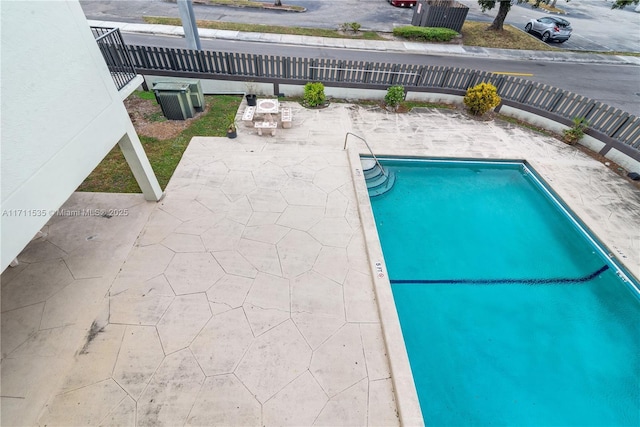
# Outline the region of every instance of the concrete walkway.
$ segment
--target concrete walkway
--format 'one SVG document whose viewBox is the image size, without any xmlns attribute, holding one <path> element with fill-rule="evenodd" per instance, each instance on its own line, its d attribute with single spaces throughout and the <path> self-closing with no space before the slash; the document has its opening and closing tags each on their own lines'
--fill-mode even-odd
<svg viewBox="0 0 640 427">
<path fill-rule="evenodd" d="M 640 57 L 591 53 L 559 52 L 506 49 L 496 49 L 448 44 L 424 43 L 405 41 L 386 41 L 315 37 L 309 36 L 232 31 L 228 30 L 203 29 L 199 28 L 199 36 L 204 39 L 216 39 L 312 46 L 319 47 L 399 52 L 408 53 L 460 55 L 488 58 L 515 60 L 526 60 L 548 62 L 564 62 L 633 65 L 640 65 Z M 180 26 L 158 25 L 89 20 L 89 25 L 119 28 L 122 32 L 163 35 L 184 37 L 184 29 Z"/>
<path fill-rule="evenodd" d="M 323 110 L 308 110 L 288 102 L 293 111 L 293 128 L 279 129 L 276 136 L 258 136 L 253 128 L 240 127 L 238 139 L 197 137 L 192 140 L 166 190 L 166 198 L 158 204 L 143 202 L 141 195 L 74 194 L 61 214 L 50 221 L 44 238 L 34 240 L 19 257 L 21 265 L 2 274 L 2 425 L 156 425 L 355 426 L 398 425 L 393 380 L 379 318 L 371 264 L 362 231 L 372 226 L 371 213 L 357 210 L 368 196 L 356 192 L 358 177 L 343 146 L 346 131 L 364 136 L 377 153 L 426 156 L 527 159 L 636 277 L 640 276 L 640 190 L 581 152 L 556 140 L 507 123 L 475 121 L 454 110 L 422 110 L 403 115 L 374 108 L 335 103 Z M 69 212 L 97 207 L 128 210 L 118 217 L 72 216 Z M 354 139 L 349 148 L 363 149 Z"/>
</svg>

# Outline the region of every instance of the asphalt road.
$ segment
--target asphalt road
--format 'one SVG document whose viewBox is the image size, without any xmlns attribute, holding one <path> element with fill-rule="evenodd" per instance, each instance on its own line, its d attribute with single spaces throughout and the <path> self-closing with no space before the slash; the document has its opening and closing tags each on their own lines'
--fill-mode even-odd
<svg viewBox="0 0 640 427">
<path fill-rule="evenodd" d="M 244 23 L 327 28 L 336 29 L 341 23 L 357 21 L 365 29 L 380 31 L 391 31 L 395 26 L 410 25 L 413 14 L 413 9 L 392 7 L 386 0 L 283 0 L 285 4 L 293 4 L 306 7 L 308 11 L 301 13 L 195 4 L 194 9 L 197 19 Z M 570 2 L 559 0 L 557 4 L 568 12 L 564 17 L 570 21 L 574 29 L 571 39 L 563 44 L 553 44 L 561 49 L 595 51 L 640 51 L 640 14 L 635 12 L 633 6 L 622 10 L 610 10 L 610 3 L 604 0 L 574 0 Z M 179 16 L 176 3 L 164 0 L 82 0 L 81 5 L 89 19 L 129 22 L 143 22 L 142 16 Z M 529 20 L 545 16 L 546 12 L 540 9 L 532 9 L 530 5 L 519 4 L 512 7 L 506 22 L 522 29 Z M 481 12 L 476 0 L 461 0 L 469 9 L 467 20 L 492 22 L 498 9 Z"/>
<path fill-rule="evenodd" d="M 203 49 L 235 52 L 258 53 L 269 55 L 294 56 L 335 59 L 346 59 L 367 61 L 449 66 L 520 75 L 521 77 L 571 91 L 622 109 L 630 113 L 640 116 L 640 99 L 639 68 L 635 66 L 546 62 L 500 60 L 496 59 L 461 56 L 427 55 L 386 52 L 278 45 L 270 43 L 257 43 L 237 41 L 201 39 Z M 185 44 L 184 39 L 177 37 L 157 36 L 123 33 L 125 43 L 154 46 L 184 48 Z"/>
</svg>

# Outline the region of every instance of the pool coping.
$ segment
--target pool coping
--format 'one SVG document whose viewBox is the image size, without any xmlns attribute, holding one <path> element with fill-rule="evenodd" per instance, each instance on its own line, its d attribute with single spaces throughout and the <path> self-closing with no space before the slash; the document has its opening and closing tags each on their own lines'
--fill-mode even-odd
<svg viewBox="0 0 640 427">
<path fill-rule="evenodd" d="M 356 149 L 348 148 L 348 155 L 357 204 L 363 232 L 380 320 L 384 340 L 391 372 L 393 387 L 400 424 L 406 426 L 421 426 L 425 425 L 400 324 L 382 251 L 361 164 L 360 152 Z"/>
</svg>

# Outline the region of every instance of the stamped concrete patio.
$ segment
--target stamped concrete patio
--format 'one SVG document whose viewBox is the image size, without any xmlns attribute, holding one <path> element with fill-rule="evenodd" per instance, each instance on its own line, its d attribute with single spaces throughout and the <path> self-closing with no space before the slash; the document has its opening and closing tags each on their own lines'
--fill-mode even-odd
<svg viewBox="0 0 640 427">
<path fill-rule="evenodd" d="M 375 291 L 385 279 L 372 275 L 371 242 L 364 242 L 373 225 L 360 177 L 343 146 L 346 131 L 364 136 L 377 153 L 445 157 L 526 159 L 636 276 L 640 276 L 640 191 L 596 161 L 561 142 L 509 124 L 474 121 L 457 112 L 427 110 L 398 115 L 370 107 L 336 104 L 322 110 L 306 110 L 293 103 L 293 129 L 279 129 L 276 137 L 255 135 L 255 130 L 240 127 L 238 139 L 194 137 L 167 188 L 165 198 L 157 204 L 144 202 L 141 195 L 75 194 L 44 230 L 45 236 L 34 240 L 19 257 L 20 265 L 2 274 L 2 425 L 195 425 L 212 426 L 399 425 L 393 386 L 396 372 L 391 372 L 377 304 Z M 94 208 L 128 209 L 126 215 L 108 217 L 71 213 Z M 364 149 L 354 138 L 349 148 Z"/>
</svg>

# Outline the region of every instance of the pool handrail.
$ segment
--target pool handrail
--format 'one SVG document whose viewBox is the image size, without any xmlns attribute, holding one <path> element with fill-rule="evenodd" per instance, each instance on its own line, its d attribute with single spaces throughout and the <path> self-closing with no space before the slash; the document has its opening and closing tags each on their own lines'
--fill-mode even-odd
<svg viewBox="0 0 640 427">
<path fill-rule="evenodd" d="M 371 148 L 365 139 L 351 132 L 346 132 L 344 145 L 343 150 L 346 150 L 348 140 L 348 136 L 351 135 L 363 141 L 368 149 L 374 160 L 378 166 L 381 170 L 383 175 L 386 177 L 387 175 L 383 167 L 380 163 L 378 159 L 373 152 Z"/>
</svg>

